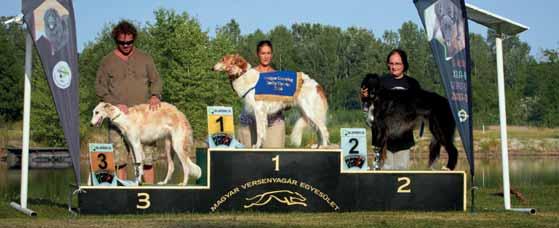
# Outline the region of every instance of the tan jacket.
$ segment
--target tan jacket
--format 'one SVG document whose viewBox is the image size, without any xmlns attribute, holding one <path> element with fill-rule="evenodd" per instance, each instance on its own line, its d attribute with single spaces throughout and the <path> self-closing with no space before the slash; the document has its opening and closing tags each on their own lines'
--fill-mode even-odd
<svg viewBox="0 0 559 228">
<path fill-rule="evenodd" d="M 96 94 L 102 101 L 114 104 L 123 104 L 130 106 L 146 103 L 152 94 L 160 97 L 162 89 L 162 82 L 151 57 L 136 47 L 134 51 L 127 61 L 122 60 L 112 52 L 104 57 L 97 72 L 96 81 Z"/>
</svg>

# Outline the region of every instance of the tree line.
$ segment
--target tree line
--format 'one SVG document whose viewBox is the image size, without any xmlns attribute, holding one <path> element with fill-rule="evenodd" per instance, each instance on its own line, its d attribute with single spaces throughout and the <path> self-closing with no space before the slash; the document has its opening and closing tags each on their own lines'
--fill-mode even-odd
<svg viewBox="0 0 559 228">
<path fill-rule="evenodd" d="M 369 72 L 386 73 L 385 57 L 392 48 L 402 48 L 408 53 L 410 65 L 408 74 L 418 80 L 423 88 L 444 95 L 444 89 L 424 29 L 412 22 L 404 22 L 397 31 L 389 30 L 378 36 L 366 28 L 352 27 L 345 29 L 329 25 L 300 23 L 289 26 L 279 25 L 267 32 L 257 30 L 251 33 L 242 34 L 239 25 L 234 19 L 216 30 L 214 38 L 203 30 L 199 22 L 185 12 L 179 13 L 173 10 L 159 9 L 154 12 L 155 22 L 142 25 L 138 24 L 139 35 L 135 45 L 151 54 L 163 79 L 163 100 L 175 105 L 186 114 L 194 128 L 196 137 L 202 139 L 206 134 L 206 106 L 211 105 L 233 106 L 236 114 L 240 112 L 241 104 L 225 75 L 212 72 L 210 68 L 225 54 L 238 53 L 244 57 L 254 66 L 257 62 L 255 51 L 257 42 L 266 39 L 271 40 L 274 46 L 274 67 L 279 70 L 303 71 L 319 82 L 327 92 L 330 110 L 329 120 L 339 123 L 344 113 L 351 112 L 349 119 L 361 119 L 358 92 L 361 79 Z M 545 60 L 536 60 L 530 53 L 530 46 L 516 36 L 506 37 L 503 43 L 504 52 L 507 116 L 509 124 L 548 127 L 557 127 L 559 123 L 559 107 L 556 102 L 559 97 L 555 90 L 559 85 L 559 49 L 542 50 Z M 485 38 L 479 34 L 470 34 L 470 48 L 472 63 L 473 118 L 475 126 L 498 124 L 498 105 L 494 32 L 489 30 Z M 23 76 L 25 29 L 18 25 L 2 25 L 0 33 L 0 119 L 5 123 L 22 120 Z M 94 82 L 97 69 L 102 58 L 116 47 L 109 34 L 115 22 L 106 25 L 94 40 L 87 43 L 79 55 L 81 136 L 86 135 L 90 128 L 87 123 L 91 117 L 91 111 L 98 101 L 95 95 Z M 52 99 L 36 52 L 34 52 L 32 107 L 31 121 L 34 140 L 45 142 L 49 145 L 62 145 L 64 141 Z"/>
</svg>

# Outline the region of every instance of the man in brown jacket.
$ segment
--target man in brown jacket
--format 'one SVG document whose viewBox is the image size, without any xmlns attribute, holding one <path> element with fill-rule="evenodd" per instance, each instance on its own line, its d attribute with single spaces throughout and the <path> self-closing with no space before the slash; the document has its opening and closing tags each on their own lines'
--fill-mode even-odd
<svg viewBox="0 0 559 228">
<path fill-rule="evenodd" d="M 137 37 L 137 32 L 134 26 L 126 21 L 121 21 L 118 25 L 113 28 L 112 36 L 117 46 L 116 49 L 104 57 L 97 72 L 96 81 L 96 94 L 103 102 L 107 102 L 117 106 L 123 113 L 128 113 L 128 107 L 149 102 L 150 110 L 156 110 L 160 105 L 160 100 L 162 88 L 162 83 L 159 74 L 156 69 L 153 59 L 147 54 L 132 45 Z M 127 172 L 126 167 L 129 155 L 129 149 L 124 140 L 122 135 L 116 127 L 110 124 L 109 129 L 109 137 L 114 146 L 115 156 L 115 162 L 117 166 L 117 171 L 119 179 L 127 179 Z M 155 177 L 153 166 L 154 158 L 157 158 L 155 144 L 144 147 L 145 156 L 144 165 L 144 181 L 149 184 L 153 184 Z"/>
</svg>

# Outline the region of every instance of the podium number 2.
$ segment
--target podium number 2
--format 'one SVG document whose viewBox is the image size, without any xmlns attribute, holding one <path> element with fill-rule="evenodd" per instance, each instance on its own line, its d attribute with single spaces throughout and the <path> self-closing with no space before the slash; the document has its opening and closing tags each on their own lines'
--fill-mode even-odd
<svg viewBox="0 0 559 228">
<path fill-rule="evenodd" d="M 147 193 L 139 193 L 137 194 L 138 200 L 138 204 L 135 206 L 139 209 L 146 209 L 150 207 L 151 205 L 150 199 L 150 195 Z"/>
<path fill-rule="evenodd" d="M 224 125 L 223 120 L 224 122 L 223 117 L 224 116 L 220 116 L 216 121 L 216 123 L 219 122 L 220 126 L 220 132 L 224 132 Z"/>
<path fill-rule="evenodd" d="M 272 158 L 273 159 L 271 160 L 275 162 L 275 167 L 274 171 L 279 171 L 279 155 L 276 155 L 276 156 Z"/>
<path fill-rule="evenodd" d="M 349 151 L 349 154 L 358 154 L 359 152 L 360 151 L 355 151 L 355 150 L 359 143 L 357 139 L 356 138 L 352 138 L 348 141 L 351 143 L 355 143 L 354 144 Z"/>
<path fill-rule="evenodd" d="M 411 179 L 408 177 L 400 177 L 396 180 L 398 180 L 398 183 L 402 182 L 404 183 L 400 185 L 397 191 L 399 193 L 411 193 L 411 186 L 410 188 Z"/>
</svg>

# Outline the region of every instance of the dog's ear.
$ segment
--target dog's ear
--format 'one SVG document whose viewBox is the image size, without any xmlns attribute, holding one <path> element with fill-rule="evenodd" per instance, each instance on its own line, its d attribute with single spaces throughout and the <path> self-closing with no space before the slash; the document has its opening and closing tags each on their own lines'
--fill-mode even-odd
<svg viewBox="0 0 559 228">
<path fill-rule="evenodd" d="M 370 87 L 374 81 L 378 80 L 379 76 L 377 74 L 373 73 L 368 73 L 364 78 L 361 83 L 361 88 Z"/>
<path fill-rule="evenodd" d="M 244 71 L 246 70 L 248 62 L 241 56 L 237 54 L 235 56 L 235 60 L 234 64 L 240 68 Z"/>
<path fill-rule="evenodd" d="M 105 103 L 103 106 L 104 111 L 105 111 L 109 116 L 113 114 L 114 110 L 114 106 L 108 103 Z"/>
</svg>

